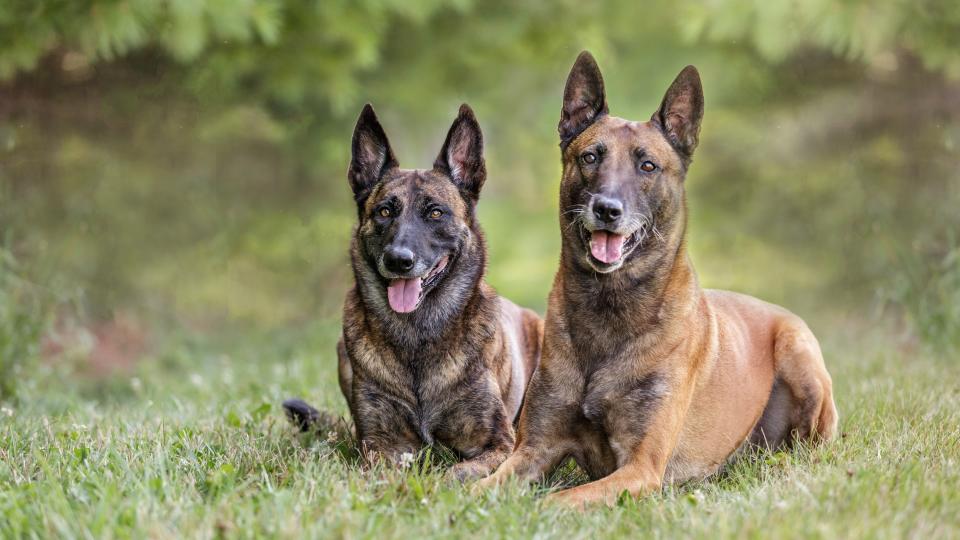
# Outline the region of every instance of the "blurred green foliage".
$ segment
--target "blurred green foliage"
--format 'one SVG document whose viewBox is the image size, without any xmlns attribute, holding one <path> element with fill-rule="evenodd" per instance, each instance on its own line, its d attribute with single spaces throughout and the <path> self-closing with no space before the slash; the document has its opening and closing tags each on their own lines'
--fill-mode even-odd
<svg viewBox="0 0 960 540">
<path fill-rule="evenodd" d="M 948 232 L 960 228 L 960 169 L 957 150 L 960 137 L 960 8 L 948 0 L 765 2 L 754 0 L 700 2 L 560 1 L 541 2 L 406 0 L 310 1 L 137 0 L 15 1 L 0 2 L 0 217 L 18 257 L 42 262 L 84 290 L 84 311 L 99 321 L 130 312 L 151 326 L 213 330 L 228 326 L 273 328 L 336 316 L 350 276 L 345 253 L 355 215 L 345 180 L 352 123 L 363 102 L 374 102 L 404 166 L 421 168 L 431 163 L 460 101 L 472 103 L 484 128 L 490 176 L 479 208 L 491 252 L 488 276 L 494 285 L 517 301 L 542 310 L 557 261 L 556 198 L 559 168 L 555 128 L 564 78 L 577 51 L 591 49 L 605 72 L 612 113 L 637 120 L 650 116 L 671 78 L 688 62 L 702 71 L 708 105 L 700 145 L 689 179 L 692 251 L 704 285 L 734 288 L 813 314 L 831 311 L 858 318 L 879 300 L 920 327 L 957 328 L 957 309 L 934 309 L 957 298 L 957 283 L 940 269 L 955 269 Z"/>
<path fill-rule="evenodd" d="M 917 252 L 930 246 L 914 246 L 913 252 L 901 253 L 900 270 L 890 286 L 889 299 L 905 308 L 905 313 L 912 327 L 933 350 L 948 357 L 955 357 L 960 351 L 960 245 L 955 231 L 946 243 L 947 250 L 940 260 L 928 261 L 929 257 L 917 257 Z M 935 250 L 940 253 L 942 247 Z"/>
<path fill-rule="evenodd" d="M 899 50 L 907 51 L 919 58 L 927 69 L 944 71 L 954 78 L 960 77 L 960 60 L 956 53 L 960 46 L 960 11 L 953 2 L 936 0 L 888 0 L 881 2 L 862 0 L 845 1 L 829 0 L 809 0 L 801 2 L 750 0 L 729 0 L 699 5 L 685 13 L 690 17 L 684 24 L 686 33 L 692 37 L 703 35 L 715 42 L 743 39 L 748 41 L 764 59 L 775 62 L 785 60 L 798 49 L 810 47 L 820 49 L 847 60 L 881 63 L 891 61 L 891 53 Z"/>
</svg>

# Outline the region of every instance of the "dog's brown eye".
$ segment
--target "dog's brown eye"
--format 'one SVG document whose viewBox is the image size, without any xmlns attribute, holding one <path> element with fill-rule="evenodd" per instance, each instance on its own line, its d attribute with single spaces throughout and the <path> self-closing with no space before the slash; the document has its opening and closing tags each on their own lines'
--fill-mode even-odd
<svg viewBox="0 0 960 540">
<path fill-rule="evenodd" d="M 655 170 L 656 169 L 656 165 L 650 161 L 645 161 L 641 164 L 640 168 L 645 172 L 651 172 Z"/>
<path fill-rule="evenodd" d="M 443 215 L 442 211 L 438 209 L 434 209 L 429 213 L 429 217 L 432 219 L 438 219 Z"/>
<path fill-rule="evenodd" d="M 581 159 L 584 163 L 588 164 L 592 164 L 595 163 L 597 158 L 595 154 L 591 152 L 587 152 L 581 155 Z"/>
<path fill-rule="evenodd" d="M 383 207 L 378 212 L 380 216 L 385 218 L 389 217 L 393 214 L 392 213 L 389 208 Z"/>
</svg>

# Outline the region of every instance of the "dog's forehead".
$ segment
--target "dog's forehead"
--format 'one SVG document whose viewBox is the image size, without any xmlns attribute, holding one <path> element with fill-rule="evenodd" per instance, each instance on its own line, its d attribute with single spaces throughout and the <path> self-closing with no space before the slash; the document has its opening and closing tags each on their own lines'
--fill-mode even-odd
<svg viewBox="0 0 960 540">
<path fill-rule="evenodd" d="M 434 170 L 412 169 L 396 169 L 388 172 L 370 198 L 372 204 L 391 198 L 396 198 L 408 204 L 415 204 L 419 202 L 433 202 L 446 204 L 460 211 L 463 202 L 458 191 L 451 181 L 442 174 Z"/>
<path fill-rule="evenodd" d="M 586 129 L 576 140 L 575 150 L 579 152 L 601 142 L 608 151 L 622 148 L 630 152 L 641 147 L 645 152 L 655 155 L 664 156 L 674 154 L 673 149 L 658 127 L 649 121 L 634 121 L 607 115 L 597 121 Z"/>
</svg>

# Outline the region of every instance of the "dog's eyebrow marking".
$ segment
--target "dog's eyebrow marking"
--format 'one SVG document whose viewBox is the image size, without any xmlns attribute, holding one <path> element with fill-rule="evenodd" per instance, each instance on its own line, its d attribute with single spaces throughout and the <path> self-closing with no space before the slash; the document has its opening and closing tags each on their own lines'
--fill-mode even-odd
<svg viewBox="0 0 960 540">
<path fill-rule="evenodd" d="M 400 198 L 395 195 L 391 194 L 380 201 L 374 205 L 375 208 L 386 205 L 398 211 L 398 212 L 403 210 L 403 202 Z"/>
<path fill-rule="evenodd" d="M 585 145 L 578 151 L 578 155 L 582 154 L 585 152 L 594 152 L 600 155 L 606 153 L 607 149 L 606 145 L 601 141 L 595 141 Z"/>
<path fill-rule="evenodd" d="M 442 206 L 436 199 L 428 194 L 422 194 L 417 201 L 417 205 L 421 210 L 425 210 L 434 206 Z"/>
</svg>

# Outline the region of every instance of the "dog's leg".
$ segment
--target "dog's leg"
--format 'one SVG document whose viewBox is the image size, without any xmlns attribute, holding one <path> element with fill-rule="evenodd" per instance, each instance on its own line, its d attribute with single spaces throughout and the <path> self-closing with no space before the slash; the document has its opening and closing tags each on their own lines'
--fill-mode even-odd
<svg viewBox="0 0 960 540">
<path fill-rule="evenodd" d="M 614 456 L 600 433 L 593 433 L 588 425 L 580 424 L 583 430 L 575 440 L 572 436 L 564 439 L 554 438 L 551 443 L 542 442 L 538 444 L 522 443 L 507 458 L 492 475 L 479 481 L 476 485 L 478 489 L 488 489 L 508 481 L 510 477 L 516 477 L 520 483 L 530 483 L 542 480 L 568 457 L 573 457 L 577 464 L 592 478 L 599 478 L 613 471 L 616 465 Z"/>
<path fill-rule="evenodd" d="M 794 401 L 789 420 L 795 439 L 800 440 L 810 439 L 816 442 L 829 440 L 836 434 L 838 416 L 832 394 L 832 380 L 826 369 L 819 345 L 813 334 L 800 319 L 787 319 L 782 322 L 775 337 L 774 354 L 774 363 L 777 376 L 789 389 Z"/>
<path fill-rule="evenodd" d="M 492 475 L 477 483 L 480 488 L 488 488 L 502 483 L 514 475 L 523 483 L 527 483 L 541 480 L 566 458 L 575 455 L 579 449 L 577 434 L 584 421 L 580 404 L 585 385 L 584 374 L 576 363 L 571 341 L 562 316 L 545 325 L 540 362 L 533 374 L 527 388 L 518 424 L 516 448 Z"/>
<path fill-rule="evenodd" d="M 412 428 L 414 414 L 405 403 L 392 398 L 377 385 L 354 376 L 352 380 L 352 411 L 361 453 L 369 463 L 384 459 L 395 464 L 400 464 L 410 459 L 403 454 L 416 454 L 424 443 Z"/>
<path fill-rule="evenodd" d="M 472 458 L 458 463 L 451 468 L 449 472 L 450 477 L 460 482 L 483 477 L 488 475 L 507 459 L 510 453 L 510 447 L 500 447 L 487 450 Z"/>
<path fill-rule="evenodd" d="M 790 388 L 778 377 L 773 385 L 762 415 L 749 438 L 749 444 L 775 451 L 781 449 L 790 442 L 791 420 L 792 412 L 795 407 Z"/>
<path fill-rule="evenodd" d="M 577 449 L 573 456 L 576 462 L 587 474 L 592 481 L 605 477 L 615 471 L 617 467 L 617 459 L 604 432 L 589 424 L 584 424 L 578 431 L 578 440 Z"/>
<path fill-rule="evenodd" d="M 478 486 L 484 489 L 504 483 L 509 477 L 516 476 L 523 484 L 541 480 L 567 457 L 573 455 L 579 449 L 574 430 L 580 424 L 579 409 L 576 405 L 562 407 L 548 396 L 544 396 L 535 390 L 532 395 L 528 392 L 527 401 L 521 414 L 517 445 L 513 452 L 497 469 L 494 474 L 482 480 Z"/>
<path fill-rule="evenodd" d="M 537 391 L 544 387 L 532 384 L 533 388 L 528 393 L 520 419 L 517 445 L 513 452 L 497 469 L 494 474 L 482 480 L 478 486 L 484 489 L 504 483 L 509 477 L 516 476 L 523 484 L 541 480 L 567 457 L 577 451 L 578 447 L 574 432 L 576 426 L 580 423 L 579 408 L 575 405 L 563 406 L 557 403 L 554 395 Z"/>
<path fill-rule="evenodd" d="M 663 473 L 638 460 L 618 469 L 604 478 L 579 486 L 551 494 L 547 498 L 548 502 L 580 510 L 597 503 L 604 503 L 608 505 L 613 505 L 621 494 L 625 492 L 634 497 L 647 494 L 661 487 Z"/>
<path fill-rule="evenodd" d="M 608 476 L 592 482 L 552 494 L 547 498 L 551 502 L 580 509 L 588 505 L 602 502 L 611 506 L 624 491 L 632 496 L 644 495 L 661 487 L 668 462 L 674 450 L 690 403 L 695 382 L 689 379 L 686 374 L 673 374 L 672 380 L 685 382 L 671 386 L 672 391 L 662 394 L 662 402 L 645 401 L 639 402 L 652 413 L 642 432 L 630 429 L 627 424 L 608 426 L 610 445 L 616 455 L 620 466 Z M 637 389 L 649 390 L 642 386 Z"/>
<path fill-rule="evenodd" d="M 467 459 L 454 465 L 449 472 L 449 476 L 460 482 L 487 476 L 506 460 L 514 446 L 514 432 L 512 424 L 507 414 L 502 401 L 497 399 L 493 408 L 487 416 L 489 423 L 482 429 L 476 430 L 478 437 L 475 441 L 465 442 L 471 447 L 468 451 L 475 455 L 467 455 Z"/>
<path fill-rule="evenodd" d="M 351 362 L 345 344 L 342 334 L 337 344 L 338 368 L 338 378 L 341 391 L 344 396 L 351 411 L 353 411 L 352 388 L 353 371 Z"/>
<path fill-rule="evenodd" d="M 572 446 L 569 442 L 552 445 L 524 445 L 516 449 L 497 469 L 494 473 L 478 482 L 478 488 L 491 488 L 505 482 L 511 477 L 516 477 L 520 482 L 529 483 L 541 480 L 566 457 L 572 452 Z"/>
</svg>

